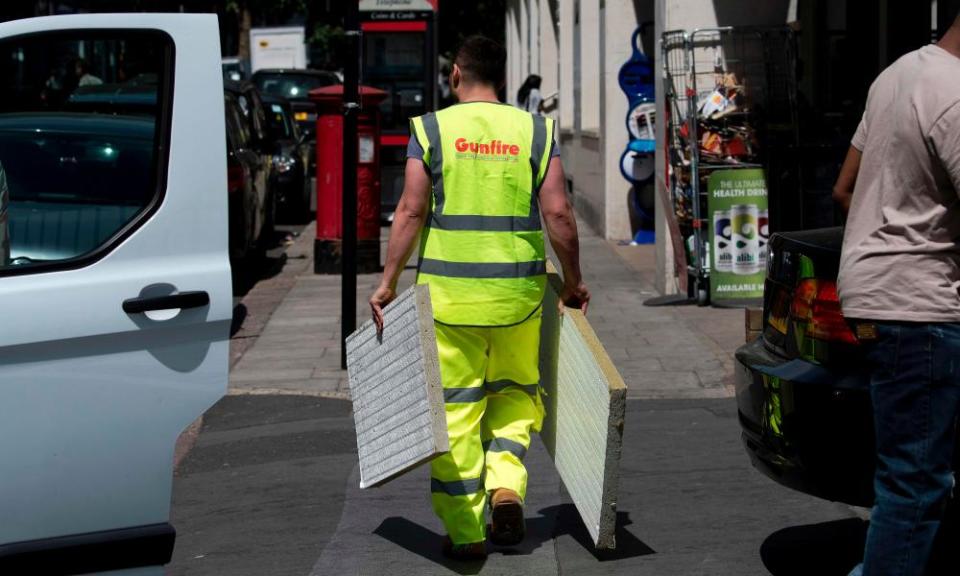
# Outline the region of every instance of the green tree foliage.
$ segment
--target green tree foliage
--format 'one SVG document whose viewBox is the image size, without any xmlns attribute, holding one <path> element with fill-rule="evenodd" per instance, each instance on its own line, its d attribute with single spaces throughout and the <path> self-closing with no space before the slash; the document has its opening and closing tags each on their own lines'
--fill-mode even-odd
<svg viewBox="0 0 960 576">
<path fill-rule="evenodd" d="M 325 23 L 316 23 L 308 39 L 312 53 L 323 60 L 318 66 L 326 68 L 339 68 L 338 63 L 342 63 L 346 38 L 343 29 L 340 25 L 333 25 Z M 317 66 L 318 62 L 313 64 Z"/>
</svg>

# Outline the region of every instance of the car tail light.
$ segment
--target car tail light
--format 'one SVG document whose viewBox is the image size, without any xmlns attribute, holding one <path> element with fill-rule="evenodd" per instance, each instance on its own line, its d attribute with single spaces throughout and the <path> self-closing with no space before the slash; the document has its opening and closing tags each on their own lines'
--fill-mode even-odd
<svg viewBox="0 0 960 576">
<path fill-rule="evenodd" d="M 228 166 L 228 192 L 232 194 L 243 189 L 245 185 L 245 176 L 243 166 L 237 163 L 237 164 L 230 163 Z"/>
<path fill-rule="evenodd" d="M 857 340 L 842 314 L 836 283 L 832 281 L 819 279 L 803 279 L 795 290 L 791 308 L 791 316 L 793 320 L 804 325 L 805 335 L 818 340 L 851 344 L 858 344 Z"/>
</svg>

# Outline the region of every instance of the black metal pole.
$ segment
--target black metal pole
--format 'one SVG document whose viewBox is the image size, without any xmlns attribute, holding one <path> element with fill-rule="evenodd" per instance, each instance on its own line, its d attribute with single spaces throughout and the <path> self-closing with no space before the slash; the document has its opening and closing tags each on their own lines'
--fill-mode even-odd
<svg viewBox="0 0 960 576">
<path fill-rule="evenodd" d="M 342 226 L 342 264 L 341 271 L 342 286 L 341 295 L 342 304 L 341 333 L 341 367 L 346 370 L 346 338 L 356 329 L 357 299 L 357 166 L 358 144 L 358 118 L 360 111 L 359 82 L 360 68 L 359 0 L 348 0 L 345 21 L 345 31 L 347 43 L 344 71 L 343 175 Z"/>
</svg>

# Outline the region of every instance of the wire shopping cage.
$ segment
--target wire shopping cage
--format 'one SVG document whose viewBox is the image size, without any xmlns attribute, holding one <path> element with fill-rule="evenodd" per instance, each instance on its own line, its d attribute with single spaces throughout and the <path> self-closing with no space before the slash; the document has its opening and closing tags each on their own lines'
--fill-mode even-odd
<svg viewBox="0 0 960 576">
<path fill-rule="evenodd" d="M 665 32 L 661 38 L 667 114 L 666 132 L 667 136 L 668 180 L 677 226 L 684 238 L 689 274 L 699 303 L 707 304 L 711 263 L 707 211 L 707 180 L 713 171 L 766 167 L 768 150 L 797 144 L 796 109 L 796 56 L 794 35 L 790 28 L 725 28 Z"/>
</svg>

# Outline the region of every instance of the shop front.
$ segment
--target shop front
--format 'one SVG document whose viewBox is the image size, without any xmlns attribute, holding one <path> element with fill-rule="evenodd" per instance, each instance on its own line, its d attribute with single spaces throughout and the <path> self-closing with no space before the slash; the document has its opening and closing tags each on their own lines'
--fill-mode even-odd
<svg viewBox="0 0 960 576">
<path fill-rule="evenodd" d="M 881 71 L 899 57 L 938 38 L 960 10 L 960 0 L 933 0 L 923 10 L 914 3 L 848 0 L 796 0 L 767 3 L 764 10 L 749 10 L 747 4 L 690 0 L 682 3 L 661 3 L 658 7 L 659 59 L 663 81 L 658 94 L 658 116 L 666 119 L 659 134 L 658 189 L 658 260 L 664 268 L 660 292 L 715 305 L 756 305 L 762 296 L 767 237 L 772 233 L 835 226 L 843 222 L 830 194 L 853 134 L 861 118 L 869 86 Z"/>
</svg>

